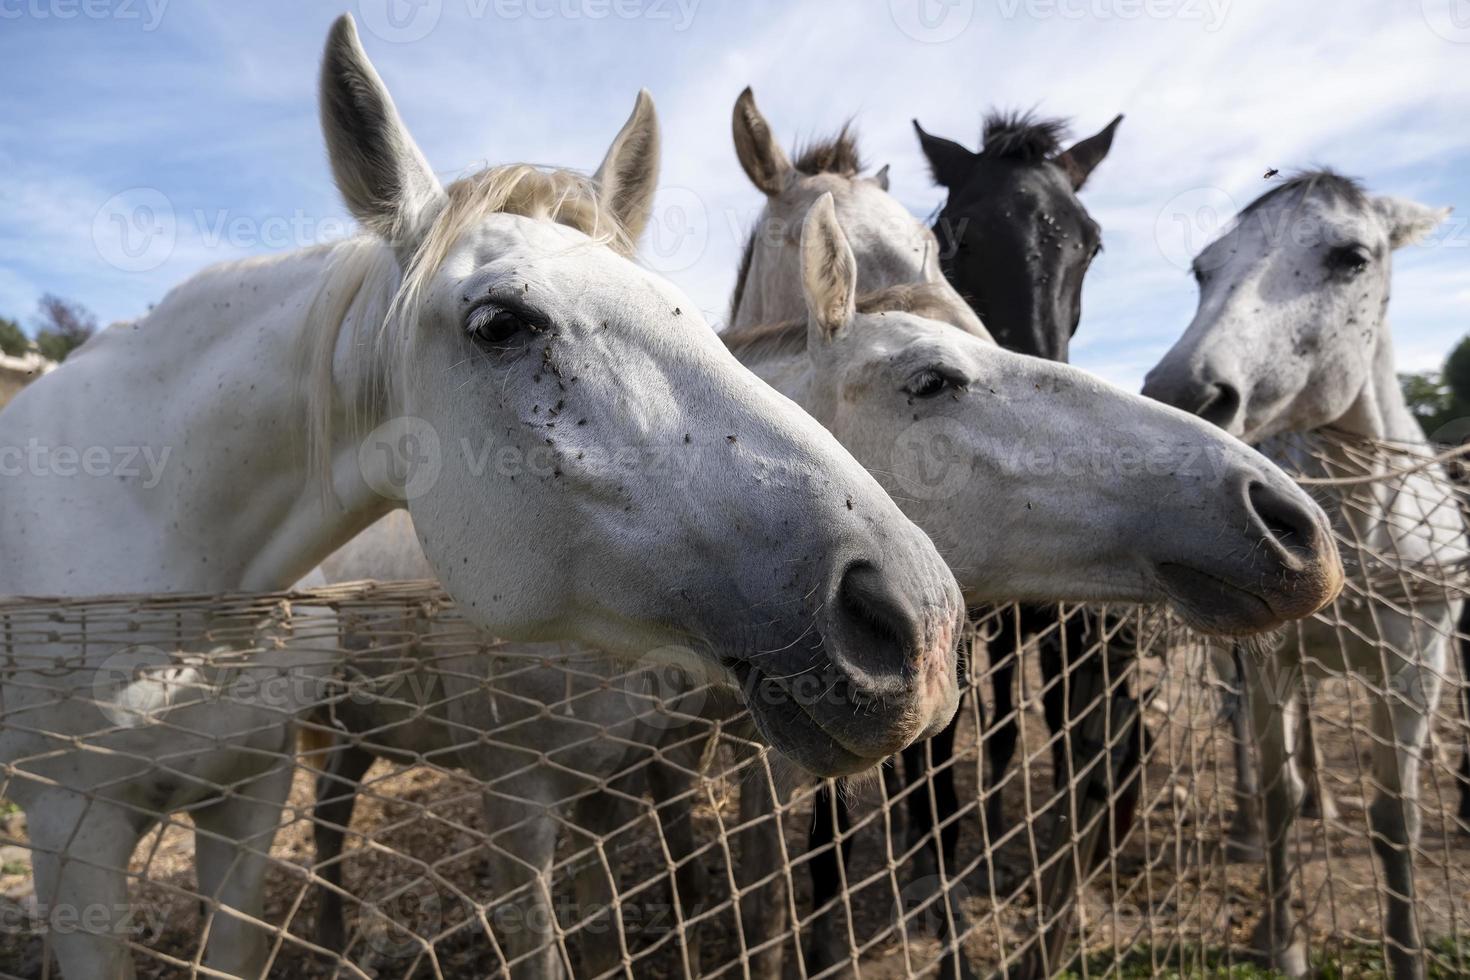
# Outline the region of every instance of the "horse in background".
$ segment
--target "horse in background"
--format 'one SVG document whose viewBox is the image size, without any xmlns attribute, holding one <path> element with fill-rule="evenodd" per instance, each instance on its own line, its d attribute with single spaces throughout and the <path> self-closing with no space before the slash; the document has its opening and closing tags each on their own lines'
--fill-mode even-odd
<svg viewBox="0 0 1470 980">
<path fill-rule="evenodd" d="M 1065 362 L 1081 316 L 1083 279 L 1103 247 L 1102 231 L 1077 195 L 1110 151 L 1122 114 L 1098 132 L 1063 149 L 1066 120 L 995 111 L 986 117 L 979 152 L 925 131 L 916 119 L 912 123 L 935 182 L 948 192 L 934 223 L 942 270 L 1002 347 L 1028 355 Z M 1015 704 L 1015 675 L 1024 646 L 1035 639 L 1042 671 L 1044 712 L 1051 734 L 1054 779 L 1059 787 L 1071 784 L 1073 769 L 1085 769 L 1106 746 L 1079 747 L 1069 754 L 1062 731 L 1081 731 L 1091 711 L 1110 711 L 1109 717 L 1136 719 L 1118 743 L 1124 748 L 1109 780 L 1115 794 L 1114 831 L 1121 835 L 1130 826 L 1138 790 L 1135 778 L 1146 736 L 1136 702 L 1125 683 L 1114 679 L 1103 660 L 1127 657 L 1108 640 L 1117 627 L 1092 610 L 1080 608 L 1060 617 L 1055 607 L 1021 604 L 1014 615 L 1001 616 L 987 642 L 996 721 L 983 740 L 990 778 L 984 828 L 992 845 L 1009 834 L 1003 811 L 1005 780 L 1016 751 L 1019 722 Z M 910 833 L 932 834 L 937 826 L 948 866 L 952 866 L 958 831 L 952 763 L 955 723 L 937 736 L 902 753 L 910 780 L 928 770 L 937 807 L 929 807 L 927 793 L 911 796 Z M 1068 691 L 1077 703 L 1069 711 Z"/>
<path fill-rule="evenodd" d="M 1080 319 L 1083 279 L 1102 247 L 1102 232 L 1077 195 L 1109 151 L 1122 115 L 1099 132 L 1063 150 L 1064 121 L 995 112 L 986 118 L 980 153 L 914 126 L 935 181 L 949 193 L 933 227 L 941 270 L 1002 348 L 1028 355 L 1063 362 Z M 1138 717 L 1128 691 L 1107 675 L 1102 638 L 1108 625 L 1086 610 L 1059 619 L 1056 607 L 1022 604 L 1016 616 L 1002 616 L 986 648 L 1002 655 L 990 658 L 997 724 L 984 741 L 992 784 L 985 809 L 985 830 L 991 843 L 1004 837 L 1002 777 L 1014 757 L 1019 726 L 1014 701 L 1015 671 L 1022 648 L 1037 637 L 1045 686 L 1043 701 L 1053 740 L 1054 773 L 1063 785 L 1071 766 L 1062 730 L 1085 722 L 1084 705 L 1068 713 L 1066 691 L 1108 691 L 1115 717 Z M 901 753 L 904 778 L 911 783 L 926 778 L 933 792 L 905 793 L 909 840 L 929 839 L 939 866 L 954 869 L 960 824 L 953 763 L 957 719 L 940 734 Z M 836 896 L 841 879 L 836 852 L 828 846 L 851 821 L 842 796 L 830 801 L 822 793 L 810 838 L 815 903 L 819 908 Z M 1112 785 L 1122 787 L 1116 826 L 1122 833 L 1130 821 L 1143 735 L 1140 721 L 1121 741 L 1127 748 Z M 965 975 L 969 969 L 959 957 L 945 963 L 944 974 Z M 832 950 L 837 944 L 823 931 L 814 943 L 814 950 Z M 818 969 L 832 965 L 830 952 L 814 957 Z M 884 771 L 897 785 L 897 768 Z M 1067 673 L 1077 680 L 1072 686 L 1063 682 Z"/>
<path fill-rule="evenodd" d="M 1193 262 L 1200 300 L 1195 316 L 1179 341 L 1146 376 L 1144 394 L 1200 416 L 1250 444 L 1258 444 L 1307 478 L 1331 509 L 1348 566 L 1350 598 L 1298 626 L 1297 640 L 1276 649 L 1236 650 L 1259 764 L 1255 782 L 1264 794 L 1264 888 L 1267 904 L 1252 944 L 1270 966 L 1296 978 L 1308 974 L 1307 950 L 1291 909 L 1288 845 L 1305 791 L 1293 742 L 1301 696 L 1318 677 L 1354 673 L 1370 687 L 1374 798 L 1367 812 L 1373 849 L 1383 870 L 1384 943 L 1395 980 L 1423 980 L 1425 950 L 1415 908 L 1414 851 L 1419 834 L 1419 779 L 1462 600 L 1447 587 L 1470 554 L 1460 503 L 1442 467 L 1417 465 L 1432 452 L 1399 387 L 1388 320 L 1392 252 L 1428 235 L 1449 213 L 1401 198 L 1370 195 L 1359 183 L 1328 170 L 1307 171 L 1258 197 Z M 1384 596 L 1374 578 L 1384 570 L 1404 591 Z"/>
<path fill-rule="evenodd" d="M 803 287 L 791 229 L 823 194 L 831 194 L 836 221 L 845 238 L 856 289 L 873 289 L 869 280 L 890 287 L 896 283 L 920 284 L 945 298 L 946 307 L 965 309 L 965 315 L 945 314 L 941 318 L 963 332 L 993 343 L 955 287 L 943 276 L 936 237 L 886 191 L 886 171 L 866 177 L 852 130 L 845 126 L 834 139 L 815 142 L 788 158 L 747 88 L 738 99 L 731 118 L 737 157 L 753 185 L 765 195 L 765 206 L 745 248 L 733 296 L 727 342 L 748 331 L 753 308 L 793 317 L 812 302 L 795 291 Z M 840 890 L 842 878 L 834 838 L 850 823 L 845 799 L 820 787 L 809 845 L 816 917 L 809 968 L 817 972 L 837 962 L 845 945 L 828 913 Z M 759 365 L 740 356 L 778 388 L 809 405 L 812 376 L 799 358 L 780 359 Z M 939 524 L 929 530 L 953 567 L 975 575 L 970 563 L 996 560 L 973 558 L 975 530 L 950 538 Z M 777 935 L 785 905 L 753 891 L 745 921 L 755 936 Z M 886 770 L 892 796 L 904 796 L 915 828 L 936 826 L 927 792 L 908 790 Z M 774 804 L 761 794 L 762 786 L 747 786 L 741 797 L 742 821 L 754 825 Z M 1087 161 L 1087 172 L 1104 157 L 1111 130 L 1074 148 L 1078 160 Z M 896 495 L 910 507 L 934 506 L 932 489 L 906 485 L 900 472 Z M 955 398 L 965 397 L 938 374 L 910 398 L 910 410 L 929 394 L 948 391 Z M 1018 577 L 1011 577 L 1001 597 L 1079 595 L 1051 588 L 1029 593 Z M 932 850 L 948 849 L 948 867 L 952 867 L 956 820 L 946 824 L 943 843 L 936 834 L 929 837 Z M 950 814 L 956 811 L 951 767 L 944 767 L 933 784 L 941 794 L 948 779 Z M 1083 163 L 1057 164 L 1057 154 L 1043 164 L 1061 177 Z M 966 970 L 957 948 L 946 956 L 946 969 Z M 905 766 L 911 778 L 925 770 L 922 753 Z M 775 867 L 775 855 L 765 855 L 747 863 L 751 867 Z M 1060 268 L 1071 269 L 1077 252 L 1063 252 Z M 945 918 L 963 923 L 963 911 L 956 907 Z M 1068 335 L 1076 323 L 1074 314 L 1062 328 Z M 1083 270 L 1095 252 L 1085 249 Z M 1048 275 L 1050 259 L 1036 275 Z M 1066 277 L 1080 286 L 1080 274 Z"/>
</svg>

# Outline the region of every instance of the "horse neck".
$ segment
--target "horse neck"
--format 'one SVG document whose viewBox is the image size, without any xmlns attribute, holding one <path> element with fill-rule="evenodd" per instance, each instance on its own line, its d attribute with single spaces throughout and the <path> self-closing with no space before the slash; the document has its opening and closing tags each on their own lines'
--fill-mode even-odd
<svg viewBox="0 0 1470 980">
<path fill-rule="evenodd" d="M 1389 325 L 1385 321 L 1380 327 L 1371 374 L 1348 411 L 1330 425 L 1310 433 L 1314 453 L 1328 465 L 1314 468 L 1311 475 L 1347 478 L 1378 476 L 1378 481 L 1323 488 L 1324 496 L 1338 498 L 1338 519 L 1352 527 L 1351 539 L 1379 547 L 1391 547 L 1409 555 L 1441 547 L 1433 538 L 1458 536 L 1459 514 L 1439 472 L 1394 475 L 1420 458 L 1419 451 L 1400 453 L 1393 450 L 1426 444 L 1423 430 L 1409 410 L 1398 383 Z M 1441 510 L 1451 518 L 1449 531 L 1427 527 L 1425 514 Z M 1343 445 L 1341 437 L 1365 441 L 1367 445 Z M 1386 532 L 1394 540 L 1391 546 L 1378 539 Z"/>
<path fill-rule="evenodd" d="M 1394 442 L 1423 443 L 1425 439 L 1422 429 L 1410 411 L 1398 383 L 1390 329 L 1386 321 L 1380 325 L 1371 375 L 1348 411 L 1330 426 L 1338 431 L 1368 439 Z"/>
<path fill-rule="evenodd" d="M 30 389 L 0 419 L 5 440 L 30 431 L 43 443 L 136 446 L 167 459 L 155 482 L 114 479 L 22 480 L 6 486 L 3 523 L 44 523 L 50 543 L 44 548 L 0 531 L 0 542 L 26 559 L 20 570 L 0 577 L 1 590 L 77 594 L 117 591 L 270 590 L 288 587 L 349 538 L 390 508 L 361 478 L 348 427 L 340 426 L 330 452 L 330 494 L 311 476 L 305 434 L 310 428 L 301 369 L 314 332 L 328 327 L 315 319 L 323 284 L 345 249 L 362 247 L 348 242 L 334 247 L 211 267 L 175 289 L 141 321 L 107 329 L 70 363 Z M 338 349 L 350 349 L 362 327 L 348 327 L 336 335 Z M 68 563 L 71 549 L 90 555 L 83 568 Z M 339 415 L 348 399 L 334 390 L 329 396 Z"/>
<path fill-rule="evenodd" d="M 787 347 L 776 346 L 739 351 L 736 355 L 743 365 L 767 384 L 796 403 L 826 425 L 814 402 L 815 393 L 814 386 L 815 376 L 804 343 Z"/>
<path fill-rule="evenodd" d="M 382 370 L 383 326 L 402 274 L 391 251 L 377 242 L 359 239 L 336 246 L 331 252 L 325 273 L 315 280 L 313 300 L 304 316 L 285 325 L 303 358 L 287 366 L 288 376 L 297 378 L 305 396 L 294 400 L 293 421 L 310 433 L 304 465 L 292 466 L 282 504 L 284 516 L 271 538 L 262 540 L 248 578 L 292 583 L 397 506 L 368 486 L 362 475 L 359 438 L 389 416 L 396 399 L 392 373 Z"/>
<path fill-rule="evenodd" d="M 768 243 L 772 220 L 768 205 L 753 231 L 750 260 L 743 271 L 744 281 L 739 287 L 738 301 L 732 310 L 729 328 L 737 330 L 759 324 L 787 319 L 804 313 L 804 299 L 801 291 L 799 246 L 782 235 L 773 243 Z"/>
</svg>

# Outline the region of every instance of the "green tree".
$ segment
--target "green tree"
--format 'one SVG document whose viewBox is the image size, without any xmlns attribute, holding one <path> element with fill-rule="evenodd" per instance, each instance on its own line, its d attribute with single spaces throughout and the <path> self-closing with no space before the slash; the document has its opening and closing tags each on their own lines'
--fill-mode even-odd
<svg viewBox="0 0 1470 980">
<path fill-rule="evenodd" d="M 1399 378 L 1401 389 L 1410 410 L 1416 417 L 1426 435 L 1437 442 L 1460 443 L 1470 436 L 1470 335 L 1461 340 L 1449 354 L 1442 371 L 1400 374 Z"/>
<path fill-rule="evenodd" d="M 1436 423 L 1451 406 L 1452 394 L 1438 372 L 1429 371 L 1416 373 L 1400 373 L 1399 378 L 1400 387 L 1410 410 L 1428 433 L 1437 427 Z"/>
<path fill-rule="evenodd" d="M 1444 383 L 1452 394 L 1454 401 L 1463 406 L 1470 406 L 1470 336 L 1467 336 L 1452 350 L 1447 359 L 1441 375 Z"/>
<path fill-rule="evenodd" d="M 37 319 L 36 347 L 47 358 L 59 363 L 73 350 L 80 346 L 96 332 L 96 318 L 80 304 L 71 302 L 51 294 L 44 294 L 39 303 L 40 313 Z"/>
<path fill-rule="evenodd" d="M 18 357 L 26 353 L 31 347 L 31 342 L 17 322 L 0 316 L 0 351 L 9 356 Z"/>
</svg>

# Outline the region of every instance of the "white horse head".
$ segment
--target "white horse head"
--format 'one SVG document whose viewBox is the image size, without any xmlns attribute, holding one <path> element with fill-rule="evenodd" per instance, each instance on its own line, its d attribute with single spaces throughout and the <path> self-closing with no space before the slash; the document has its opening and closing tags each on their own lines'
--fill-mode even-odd
<svg viewBox="0 0 1470 980">
<path fill-rule="evenodd" d="M 951 576 L 925 538 L 827 433 L 737 365 L 683 294 L 627 258 L 636 232 L 646 222 L 655 183 L 658 139 L 650 101 L 644 95 L 591 185 L 521 169 L 494 170 L 442 190 L 415 147 L 345 20 L 330 40 L 323 72 L 323 121 L 339 186 L 361 221 L 391 242 L 408 269 L 388 326 L 391 413 L 425 420 L 445 446 L 493 444 L 528 460 L 543 452 L 550 468 L 492 479 L 474 471 L 475 453 L 446 452 L 437 482 L 407 503 L 426 553 L 447 589 L 483 624 L 513 637 L 571 637 L 635 655 L 679 645 L 745 681 L 757 717 L 778 748 L 822 773 L 865 768 L 951 716 L 957 696 L 952 645 L 961 605 Z M 800 702 L 781 688 L 795 676 L 840 695 Z M 537 212 L 585 211 L 567 224 L 537 220 Z"/>
<path fill-rule="evenodd" d="M 887 166 L 871 177 L 863 176 L 854 133 L 845 125 L 835 138 L 816 142 L 799 152 L 794 164 L 776 141 L 749 88 L 740 94 L 733 111 L 733 128 L 737 157 L 750 180 L 767 199 L 746 247 L 732 300 L 730 323 L 734 330 L 795 316 L 802 309 L 802 290 L 796 253 L 804 218 L 816 199 L 829 193 L 858 263 L 858 280 L 865 292 L 901 283 L 945 282 L 939 263 L 937 240 L 888 190 Z"/>
<path fill-rule="evenodd" d="M 1187 331 L 1147 377 L 1144 392 L 1150 396 L 1198 414 L 1251 443 L 1285 432 L 1307 431 L 1341 421 L 1357 406 L 1373 411 L 1363 400 L 1375 401 L 1375 381 L 1393 382 L 1390 338 L 1386 319 L 1392 251 L 1425 236 L 1449 213 L 1399 198 L 1370 196 L 1357 183 L 1327 170 L 1306 173 L 1261 196 L 1244 210 L 1222 236 L 1201 252 L 1193 266 L 1200 292 L 1197 312 Z"/>
<path fill-rule="evenodd" d="M 972 603 L 1016 598 L 1170 602 L 1189 623 L 1214 632 L 1250 632 L 1313 613 L 1338 593 L 1342 572 L 1325 516 L 1306 494 L 1263 456 L 1194 417 L 1119 390 L 1076 368 L 1008 352 L 951 325 L 970 311 L 950 294 L 927 286 L 901 286 L 856 298 L 856 260 L 837 221 L 832 199 L 824 196 L 812 208 L 803 229 L 801 270 L 809 313 L 805 323 L 777 325 L 731 336 L 728 341 L 748 365 L 804 360 L 800 374 L 788 367 L 785 377 L 793 394 L 888 486 L 907 514 L 936 539 Z"/>
<path fill-rule="evenodd" d="M 646 223 L 656 177 L 658 135 L 651 101 L 644 95 L 594 178 L 521 166 L 497 167 L 442 187 L 406 129 L 346 17 L 330 31 L 321 72 L 321 115 L 332 167 L 343 196 L 369 235 L 339 245 L 205 270 L 136 324 L 105 331 L 65 366 L 30 387 L 0 415 L 0 446 L 45 443 L 144 447 L 169 459 L 156 484 L 43 472 L 6 481 L 0 525 L 0 591 L 29 594 L 285 588 L 387 510 L 406 505 L 437 575 L 476 625 L 511 639 L 576 639 L 630 658 L 693 660 L 746 681 L 756 715 L 777 747 L 817 772 L 837 774 L 865 768 L 951 718 L 958 699 L 954 647 L 963 602 L 952 575 L 928 540 L 825 429 L 738 364 L 683 293 L 630 260 L 633 234 Z M 401 482 L 374 478 L 378 459 L 403 468 Z"/>
</svg>

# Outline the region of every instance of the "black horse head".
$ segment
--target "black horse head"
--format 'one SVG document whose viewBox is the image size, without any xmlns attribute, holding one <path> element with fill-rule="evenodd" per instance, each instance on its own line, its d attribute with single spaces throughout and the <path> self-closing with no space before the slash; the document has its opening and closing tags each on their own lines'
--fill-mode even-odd
<svg viewBox="0 0 1470 980">
<path fill-rule="evenodd" d="M 1000 345 L 1012 350 L 1055 360 L 1067 360 L 1069 341 L 1080 319 L 1082 279 L 1101 246 L 1101 230 L 1076 196 L 1094 168 L 1108 154 L 1121 114 L 1098 133 L 1061 152 L 1062 121 L 1035 118 L 1029 114 L 993 114 L 986 119 L 982 149 L 978 154 L 952 141 L 926 133 L 915 119 L 914 125 L 936 181 L 950 192 L 935 226 L 944 273 L 974 309 Z"/>
</svg>

